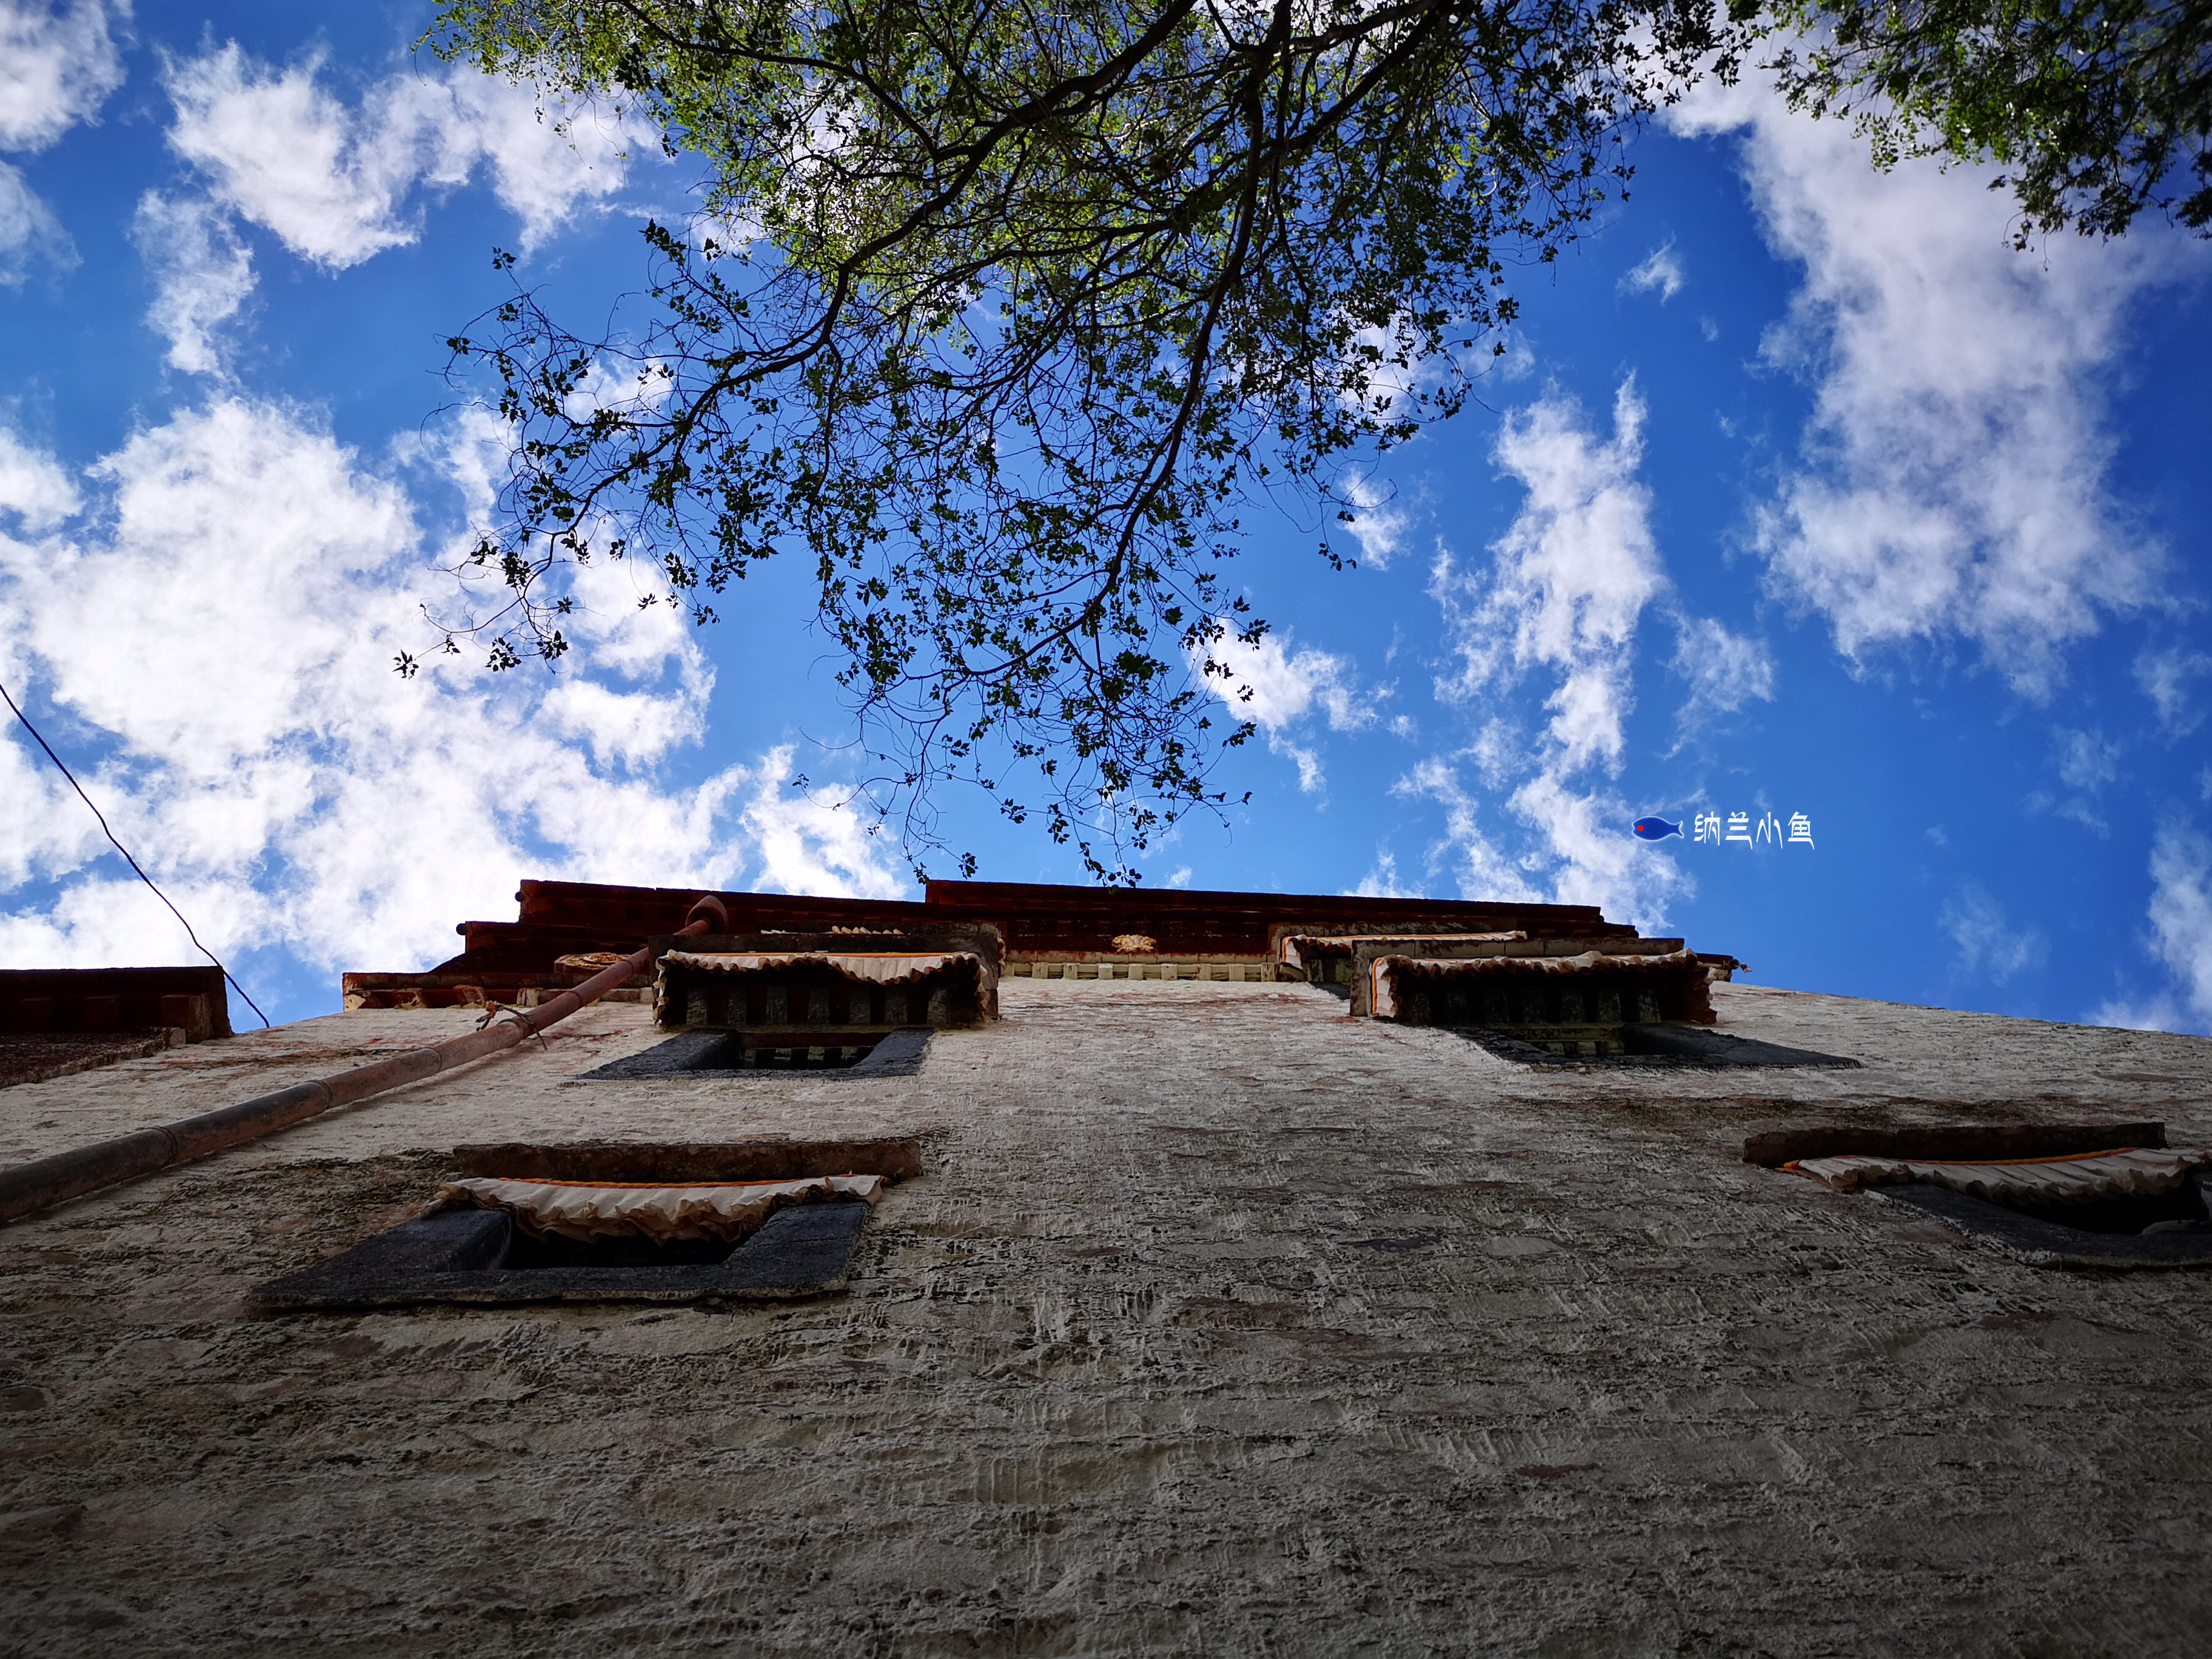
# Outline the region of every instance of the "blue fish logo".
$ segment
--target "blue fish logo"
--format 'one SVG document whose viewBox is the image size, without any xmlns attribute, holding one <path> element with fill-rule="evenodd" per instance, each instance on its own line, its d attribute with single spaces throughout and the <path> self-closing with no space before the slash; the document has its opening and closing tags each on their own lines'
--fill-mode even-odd
<svg viewBox="0 0 2212 1659">
<path fill-rule="evenodd" d="M 1680 836 L 1681 826 L 1656 817 L 1648 817 L 1637 820 L 1632 826 L 1632 834 L 1648 842 L 1658 842 L 1668 836 Z"/>
</svg>

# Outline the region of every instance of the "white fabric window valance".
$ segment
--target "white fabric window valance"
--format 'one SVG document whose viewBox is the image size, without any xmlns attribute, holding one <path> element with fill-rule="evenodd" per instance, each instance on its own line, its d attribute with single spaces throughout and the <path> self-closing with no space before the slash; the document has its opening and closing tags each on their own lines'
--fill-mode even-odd
<svg viewBox="0 0 2212 1659">
<path fill-rule="evenodd" d="M 1686 950 L 1659 955 L 1624 955 L 1592 951 L 1568 957 L 1501 957 L 1471 958 L 1425 958 L 1409 953 L 1377 957 L 1370 967 L 1370 1004 L 1376 1017 L 1389 1018 L 1398 1015 L 1398 977 L 1448 979 L 1528 978 L 1538 976 L 1583 977 L 1602 973 L 1647 974 L 1660 969 L 1680 970 L 1700 965 L 1696 954 Z"/>
<path fill-rule="evenodd" d="M 1882 1182 L 1923 1182 L 2001 1203 L 2045 1205 L 2162 1194 L 2178 1186 L 2191 1169 L 2212 1163 L 2212 1149 L 2160 1149 L 2122 1148 L 2059 1157 L 1989 1161 L 1934 1161 L 1863 1155 L 1801 1159 L 1784 1167 L 1821 1180 L 1840 1192 Z"/>
<path fill-rule="evenodd" d="M 441 1188 L 441 1198 L 508 1212 L 525 1231 L 538 1236 L 555 1235 L 586 1242 L 607 1237 L 641 1236 L 661 1241 L 708 1238 L 734 1240 L 748 1236 L 780 1208 L 796 1203 L 859 1200 L 873 1205 L 880 1196 L 886 1178 L 876 1174 L 843 1174 L 785 1181 L 641 1185 L 474 1177 L 448 1182 Z"/>
<path fill-rule="evenodd" d="M 825 964 L 852 978 L 890 984 L 907 982 L 942 967 L 966 963 L 981 967 L 981 957 L 969 951 L 929 952 L 692 952 L 671 950 L 662 959 L 665 963 L 708 972 L 732 973 L 799 964 Z"/>
</svg>

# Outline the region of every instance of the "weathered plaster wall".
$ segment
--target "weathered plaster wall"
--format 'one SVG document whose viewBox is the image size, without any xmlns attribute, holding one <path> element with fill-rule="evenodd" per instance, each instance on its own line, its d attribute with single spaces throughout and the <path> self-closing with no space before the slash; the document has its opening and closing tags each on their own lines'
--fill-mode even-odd
<svg viewBox="0 0 2212 1659">
<path fill-rule="evenodd" d="M 2154 1653 L 2203 1650 L 2211 1464 L 2203 1386 L 2212 1273 L 2072 1274 L 2022 1267 L 1898 1211 L 1735 1161 L 1748 1121 L 1837 1112 L 1972 1120 L 2148 1114 L 2204 1137 L 2212 1044 L 1718 987 L 1726 1029 L 1869 1060 L 1859 1073 L 1522 1072 L 1448 1036 L 1349 1022 L 1329 995 L 1297 987 L 1011 981 L 1001 1025 L 942 1038 L 915 1080 L 590 1085 L 561 1080 L 652 1040 L 635 1008 L 594 1011 L 518 1054 L 0 1232 L 0 1650 L 10 1653 Z M 884 1202 L 850 1295 L 786 1309 L 479 1310 L 262 1319 L 242 1313 L 246 1288 L 343 1248 L 427 1197 L 446 1147 L 471 1139 L 846 1134 L 924 1133 L 932 1170 Z M 466 1014 L 358 1012 L 0 1094 L 0 1157 L 14 1158 L 201 1109 L 459 1027 Z"/>
</svg>

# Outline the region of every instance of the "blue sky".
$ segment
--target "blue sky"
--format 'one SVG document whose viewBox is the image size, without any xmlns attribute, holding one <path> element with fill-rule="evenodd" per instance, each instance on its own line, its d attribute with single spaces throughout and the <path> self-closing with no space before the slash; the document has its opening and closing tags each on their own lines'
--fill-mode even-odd
<svg viewBox="0 0 2212 1659">
<path fill-rule="evenodd" d="M 2212 249 L 2150 223 L 2125 242 L 2008 250 L 2003 202 L 1968 171 L 1872 173 L 1845 131 L 1788 116 L 1756 91 L 1698 98 L 1639 141 L 1634 196 L 1555 268 L 1524 274 L 1522 323 L 1468 413 L 1392 456 L 1364 482 L 1357 570 L 1329 572 L 1302 526 L 1253 514 L 1235 576 L 1276 631 L 1259 653 L 1231 658 L 1262 733 L 1224 777 L 1250 805 L 1185 828 L 1143 862 L 1148 880 L 1206 887 L 1560 897 L 1746 958 L 1759 982 L 2066 1019 L 2212 1028 L 2212 630 L 2205 610 Z M 390 662 L 471 602 L 444 571 L 483 514 L 501 434 L 443 376 L 446 339 L 506 291 L 489 254 L 505 246 L 557 313 L 591 318 L 641 276 L 641 222 L 685 213 L 684 173 L 605 118 L 554 131 L 525 93 L 414 56 L 424 7 L 57 8 L 0 3 L 0 672 L 198 927 L 280 1018 L 329 1010 L 340 969 L 422 966 L 451 952 L 455 921 L 510 915 L 520 875 L 896 895 L 909 889 L 903 859 L 840 805 L 842 714 L 798 568 L 748 582 L 707 630 L 636 605 L 630 572 L 596 568 L 570 664 L 490 678 L 467 656 L 401 682 Z M 14 729 L 0 746 L 0 961 L 22 965 L 187 960 L 183 938 Z M 1060 849 L 956 799 L 951 837 L 999 880 L 1079 880 Z M 1631 819 L 1735 814 L 1809 821 L 1811 846 L 1634 842 Z"/>
</svg>

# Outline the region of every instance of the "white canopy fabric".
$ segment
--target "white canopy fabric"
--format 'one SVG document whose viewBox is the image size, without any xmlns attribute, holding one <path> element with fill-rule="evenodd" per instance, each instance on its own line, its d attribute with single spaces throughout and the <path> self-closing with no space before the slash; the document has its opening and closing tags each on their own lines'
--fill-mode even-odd
<svg viewBox="0 0 2212 1659">
<path fill-rule="evenodd" d="M 1425 976 L 1477 977 L 1534 975 L 1582 975 L 1603 971 L 1641 971 L 1697 963 L 1696 953 L 1686 950 L 1658 955 L 1625 955 L 1591 951 L 1568 957 L 1491 957 L 1471 958 L 1425 958 L 1411 954 L 1386 956 L 1375 959 L 1370 966 L 1370 1008 L 1377 1018 L 1391 1018 L 1398 1014 L 1395 979 L 1399 969 L 1418 970 Z"/>
<path fill-rule="evenodd" d="M 2149 1196 L 2172 1190 L 2193 1167 L 2212 1164 L 2212 1149 L 2123 1149 L 2060 1157 L 2007 1160 L 1944 1162 L 1858 1155 L 1802 1159 L 1785 1167 L 1821 1180 L 1840 1192 L 1882 1182 L 1925 1182 L 2001 1203 L 2057 1204 L 2125 1196 Z"/>
<path fill-rule="evenodd" d="M 886 1178 L 879 1175 L 842 1174 L 790 1181 L 624 1186 L 562 1181 L 532 1181 L 476 1177 L 446 1182 L 440 1197 L 508 1212 L 526 1231 L 538 1236 L 555 1235 L 583 1241 L 609 1237 L 642 1236 L 658 1240 L 743 1238 L 788 1204 L 857 1199 L 873 1205 L 880 1196 Z"/>
<path fill-rule="evenodd" d="M 890 984 L 904 983 L 947 964 L 972 963 L 981 969 L 983 959 L 975 952 L 853 952 L 804 951 L 783 953 L 737 952 L 693 952 L 672 950 L 665 954 L 663 962 L 711 972 L 732 973 L 800 963 L 826 963 L 850 977 Z"/>
</svg>

